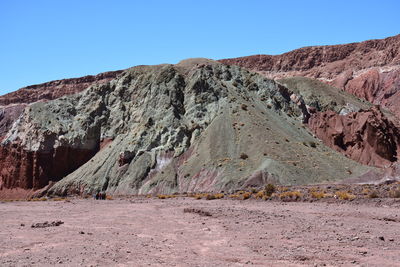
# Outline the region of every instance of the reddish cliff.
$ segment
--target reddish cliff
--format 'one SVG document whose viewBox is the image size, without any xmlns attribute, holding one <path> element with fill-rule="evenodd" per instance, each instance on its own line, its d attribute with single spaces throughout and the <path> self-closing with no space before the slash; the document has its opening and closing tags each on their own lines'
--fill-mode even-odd
<svg viewBox="0 0 400 267">
<path fill-rule="evenodd" d="M 284 54 L 274 56 L 268 55 L 258 55 L 236 58 L 219 60 L 226 64 L 237 65 L 258 71 L 275 72 L 283 72 L 302 71 L 317 78 L 320 74 L 326 78 L 333 78 L 337 75 L 347 70 L 355 71 L 378 66 L 383 66 L 400 64 L 400 35 L 379 40 L 371 40 L 363 42 L 340 45 L 324 46 L 316 46 L 300 48 Z M 330 74 L 332 77 L 326 77 Z"/>
<path fill-rule="evenodd" d="M 40 189 L 47 185 L 51 181 L 57 181 L 73 171 L 92 158 L 98 149 L 89 150 L 81 149 L 76 149 L 68 147 L 59 147 L 50 151 L 28 151 L 15 144 L 5 145 L 0 145 L 0 190 L 7 188 Z"/>
<path fill-rule="evenodd" d="M 400 129 L 387 119 L 377 106 L 367 110 L 363 110 L 345 115 L 340 115 L 332 111 L 314 113 L 309 121 L 309 127 L 324 143 L 330 147 L 363 164 L 380 167 L 388 166 L 393 162 L 397 161 L 400 150 Z"/>
</svg>

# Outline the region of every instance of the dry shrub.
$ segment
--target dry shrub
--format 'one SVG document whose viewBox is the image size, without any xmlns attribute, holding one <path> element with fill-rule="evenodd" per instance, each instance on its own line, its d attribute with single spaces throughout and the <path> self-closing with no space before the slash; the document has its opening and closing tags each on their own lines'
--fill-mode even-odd
<svg viewBox="0 0 400 267">
<path fill-rule="evenodd" d="M 393 189 L 389 191 L 389 196 L 393 198 L 400 198 L 400 188 L 396 188 L 398 189 Z"/>
<path fill-rule="evenodd" d="M 53 201 L 62 201 L 66 200 L 66 198 L 58 197 L 50 199 Z"/>
<path fill-rule="evenodd" d="M 259 199 L 264 197 L 265 196 L 264 191 L 260 191 L 258 192 L 253 196 L 257 199 Z"/>
<path fill-rule="evenodd" d="M 250 198 L 252 194 L 251 192 L 244 192 L 246 193 L 242 194 L 242 199 L 245 200 Z"/>
<path fill-rule="evenodd" d="M 262 198 L 262 200 L 266 201 L 267 200 L 271 198 L 267 196 L 265 194 Z"/>
<path fill-rule="evenodd" d="M 113 200 L 112 196 L 110 195 L 106 195 L 106 200 Z"/>
<path fill-rule="evenodd" d="M 210 194 L 204 193 L 198 193 L 193 195 L 194 198 L 200 200 L 198 199 L 206 198 L 208 198 L 206 197 Z"/>
<path fill-rule="evenodd" d="M 237 199 L 241 197 L 241 195 L 239 194 L 233 194 L 229 195 L 230 198 L 234 198 Z"/>
<path fill-rule="evenodd" d="M 312 198 L 319 199 L 325 198 L 326 196 L 325 192 L 321 191 L 311 191 L 310 193 Z"/>
<path fill-rule="evenodd" d="M 214 195 L 212 194 L 207 194 L 206 196 L 206 200 L 212 200 L 216 199 Z"/>
<path fill-rule="evenodd" d="M 279 197 L 281 200 L 288 201 L 295 201 L 301 198 L 302 196 L 302 194 L 298 191 L 288 191 L 280 194 Z"/>
<path fill-rule="evenodd" d="M 206 201 L 207 200 L 212 200 L 224 198 L 224 194 L 222 193 L 218 193 L 214 194 L 205 194 Z"/>
<path fill-rule="evenodd" d="M 278 191 L 282 192 L 286 192 L 290 190 L 289 189 L 288 187 L 281 186 L 283 187 L 279 187 L 278 190 Z"/>
<path fill-rule="evenodd" d="M 369 195 L 371 193 L 371 189 L 367 187 L 365 189 L 364 187 L 361 193 L 364 195 Z"/>
<path fill-rule="evenodd" d="M 27 200 L 30 201 L 47 201 L 47 198 L 43 197 L 41 198 L 34 198 Z"/>
<path fill-rule="evenodd" d="M 248 155 L 244 153 L 241 153 L 240 158 L 244 160 L 248 158 Z"/>
<path fill-rule="evenodd" d="M 224 196 L 224 193 L 216 193 L 218 194 L 214 194 L 215 199 L 220 199 L 224 198 L 225 194 Z"/>
<path fill-rule="evenodd" d="M 349 193 L 350 192 L 341 191 L 337 191 L 335 194 L 339 199 L 344 200 L 351 200 L 355 199 L 355 196 Z"/>
<path fill-rule="evenodd" d="M 265 190 L 265 194 L 268 196 L 270 196 L 276 191 L 276 187 L 272 184 L 267 184 L 264 189 Z"/>
<path fill-rule="evenodd" d="M 378 192 L 374 190 L 375 191 L 371 191 L 368 195 L 369 198 L 378 198 L 379 197 Z"/>
<path fill-rule="evenodd" d="M 175 195 L 167 195 L 161 194 L 156 196 L 160 199 L 165 199 L 174 198 L 177 196 Z"/>
</svg>

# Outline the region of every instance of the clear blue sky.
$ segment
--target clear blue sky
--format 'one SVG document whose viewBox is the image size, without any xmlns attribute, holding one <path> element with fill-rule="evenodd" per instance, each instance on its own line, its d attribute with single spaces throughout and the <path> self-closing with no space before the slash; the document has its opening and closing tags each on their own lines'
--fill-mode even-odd
<svg viewBox="0 0 400 267">
<path fill-rule="evenodd" d="M 396 0 L 363 1 L 359 0 L 314 1 L 300 0 L 285 1 L 219 0 L 146 1 L 56 0 L 0 0 L 0 94 L 12 91 L 24 86 L 62 78 L 75 77 L 111 70 L 122 69 L 141 64 L 175 63 L 188 57 L 205 57 L 215 59 L 243 56 L 255 54 L 278 54 L 304 46 L 346 43 L 386 37 L 400 33 L 400 1 Z"/>
</svg>

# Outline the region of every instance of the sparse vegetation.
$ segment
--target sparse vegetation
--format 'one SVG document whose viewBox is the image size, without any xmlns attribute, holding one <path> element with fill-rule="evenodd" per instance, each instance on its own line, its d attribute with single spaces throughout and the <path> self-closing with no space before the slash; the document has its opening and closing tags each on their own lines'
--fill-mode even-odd
<svg viewBox="0 0 400 267">
<path fill-rule="evenodd" d="M 160 199 L 165 199 L 174 198 L 177 196 L 175 195 L 168 195 L 160 194 L 156 196 Z"/>
<path fill-rule="evenodd" d="M 245 200 L 250 198 L 252 194 L 251 192 L 244 192 L 246 193 L 242 194 L 242 199 Z"/>
<path fill-rule="evenodd" d="M 352 194 L 348 192 L 344 191 L 337 191 L 335 194 L 336 197 L 342 200 L 351 200 L 355 199 L 355 196 Z"/>
<path fill-rule="evenodd" d="M 66 198 L 58 197 L 50 199 L 53 201 L 62 201 L 66 200 Z"/>
<path fill-rule="evenodd" d="M 222 193 L 218 193 L 214 194 L 206 194 L 205 198 L 207 199 L 205 200 L 209 200 L 220 199 L 224 198 L 224 194 Z"/>
<path fill-rule="evenodd" d="M 325 192 L 321 191 L 311 191 L 310 194 L 312 198 L 319 199 L 325 198 L 326 196 Z"/>
<path fill-rule="evenodd" d="M 32 198 L 27 200 L 30 201 L 34 201 L 32 202 L 39 201 L 45 201 L 49 200 L 45 197 L 41 197 L 43 198 Z"/>
<path fill-rule="evenodd" d="M 279 193 L 279 198 L 284 201 L 296 201 L 302 197 L 302 194 L 298 191 L 286 191 L 288 192 L 284 192 L 280 194 Z"/>
</svg>

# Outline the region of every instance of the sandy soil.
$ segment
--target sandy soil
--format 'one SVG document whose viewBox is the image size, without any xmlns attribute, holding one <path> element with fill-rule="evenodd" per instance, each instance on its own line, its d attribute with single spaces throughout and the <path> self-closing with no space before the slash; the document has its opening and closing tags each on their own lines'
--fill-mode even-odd
<svg viewBox="0 0 400 267">
<path fill-rule="evenodd" d="M 349 202 L 335 203 L 313 202 L 283 202 L 250 200 L 244 201 L 227 199 L 219 200 L 196 200 L 192 198 L 158 199 L 134 198 L 102 201 L 87 199 L 71 199 L 67 201 L 15 202 L 0 203 L 0 212 L 2 219 L 0 226 L 0 266 L 45 266 L 54 265 L 75 266 L 79 265 L 90 266 L 240 266 L 248 265 L 263 266 L 336 266 L 340 265 L 369 266 L 400 266 L 400 260 L 400 201 L 386 205 L 380 201 L 363 204 L 356 204 Z M 62 221 L 61 225 L 42 228 L 31 228 L 32 224 L 45 222 Z"/>
</svg>

